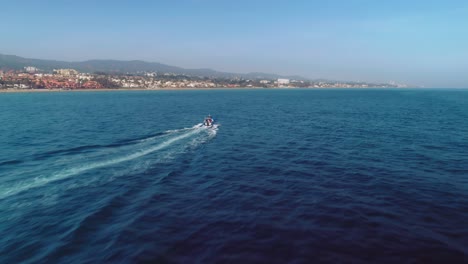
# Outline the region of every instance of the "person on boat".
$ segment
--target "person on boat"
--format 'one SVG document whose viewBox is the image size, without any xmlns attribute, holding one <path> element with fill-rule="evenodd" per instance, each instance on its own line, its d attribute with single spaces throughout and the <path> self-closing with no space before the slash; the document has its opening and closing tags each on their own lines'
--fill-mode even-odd
<svg viewBox="0 0 468 264">
<path fill-rule="evenodd" d="M 212 115 L 208 115 L 205 119 L 205 125 L 207 126 L 211 126 L 213 122 L 213 120 L 211 116 Z"/>
</svg>

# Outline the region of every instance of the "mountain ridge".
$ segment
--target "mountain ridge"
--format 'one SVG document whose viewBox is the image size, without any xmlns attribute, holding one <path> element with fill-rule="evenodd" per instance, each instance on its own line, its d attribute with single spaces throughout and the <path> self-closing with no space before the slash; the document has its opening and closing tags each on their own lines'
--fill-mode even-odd
<svg viewBox="0 0 468 264">
<path fill-rule="evenodd" d="M 140 60 L 118 60 L 110 59 L 106 60 L 102 59 L 95 59 L 83 61 L 68 61 L 41 59 L 27 58 L 15 55 L 0 54 L 0 69 L 9 70 L 20 70 L 30 66 L 46 71 L 51 71 L 58 68 L 72 68 L 85 73 L 103 72 L 110 73 L 125 73 L 148 72 L 173 73 L 195 76 L 234 78 L 239 77 L 257 79 L 271 79 L 284 78 L 304 80 L 308 79 L 300 76 L 289 76 L 277 74 L 256 72 L 246 73 L 233 73 L 218 71 L 207 68 L 189 69 L 165 64 L 157 62 L 151 62 Z"/>
</svg>

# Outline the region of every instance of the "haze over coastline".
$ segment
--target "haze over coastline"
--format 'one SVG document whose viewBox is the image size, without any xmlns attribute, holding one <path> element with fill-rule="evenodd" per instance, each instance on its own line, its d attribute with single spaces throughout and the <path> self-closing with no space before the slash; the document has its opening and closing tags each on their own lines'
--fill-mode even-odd
<svg viewBox="0 0 468 264">
<path fill-rule="evenodd" d="M 241 74 L 215 71 L 210 69 L 186 69 L 163 64 L 140 61 L 96 60 L 73 62 L 24 58 L 17 56 L 0 54 L 0 91 L 30 91 L 41 89 L 75 90 L 80 89 L 113 89 L 128 88 L 132 89 L 211 88 L 408 88 L 406 84 L 387 83 L 349 82 L 326 80 L 309 80 L 300 76 L 283 76 L 275 74 L 258 73 L 247 73 Z"/>
</svg>

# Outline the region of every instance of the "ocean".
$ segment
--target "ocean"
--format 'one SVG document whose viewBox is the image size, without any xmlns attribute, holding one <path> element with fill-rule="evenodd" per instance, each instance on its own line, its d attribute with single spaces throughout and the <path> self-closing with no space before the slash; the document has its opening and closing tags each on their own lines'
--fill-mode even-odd
<svg viewBox="0 0 468 264">
<path fill-rule="evenodd" d="M 23 93 L 0 93 L 0 263 L 468 263 L 468 90 L 436 89 L 256 89 L 248 90 L 150 91 Z M 208 113 L 212 115 L 220 126 L 216 130 L 197 127 Z"/>
</svg>

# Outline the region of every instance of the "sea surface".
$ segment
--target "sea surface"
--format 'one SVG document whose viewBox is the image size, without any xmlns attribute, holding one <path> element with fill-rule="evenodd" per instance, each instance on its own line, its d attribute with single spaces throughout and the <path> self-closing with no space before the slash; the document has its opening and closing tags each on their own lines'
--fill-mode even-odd
<svg viewBox="0 0 468 264">
<path fill-rule="evenodd" d="M 149 91 L 22 93 L 0 94 L 0 263 L 468 263 L 468 90 L 432 89 L 282 90 L 249 90 Z M 198 128 L 206 114 L 212 114 L 219 124 L 217 129 Z"/>
</svg>

